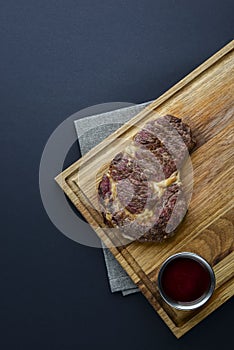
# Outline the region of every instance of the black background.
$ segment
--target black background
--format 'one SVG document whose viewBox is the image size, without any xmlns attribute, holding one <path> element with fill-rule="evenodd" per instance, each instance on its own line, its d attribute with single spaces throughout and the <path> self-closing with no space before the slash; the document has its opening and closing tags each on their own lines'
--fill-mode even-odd
<svg viewBox="0 0 234 350">
<path fill-rule="evenodd" d="M 232 39 L 234 1 L 222 1 L 154 0 L 150 1 L 78 0 L 38 0 L 4 1 L 0 0 L 0 36 L 1 160 L 1 233 L 0 256 L 1 277 L 0 294 L 0 348 L 4 350 L 13 349 L 50 349 L 54 350 L 87 349 L 216 349 L 230 347 L 233 342 L 233 300 L 230 300 L 179 340 L 175 338 L 143 296 L 139 294 L 126 297 L 110 293 L 101 250 L 82 246 L 68 239 L 57 230 L 49 220 L 41 202 L 38 183 L 38 171 L 41 154 L 48 138 L 57 125 L 74 112 L 94 104 L 115 101 L 124 101 L 138 103 L 156 98 L 180 79 Z M 70 158 L 70 164 L 74 159 L 74 153 Z"/>
</svg>

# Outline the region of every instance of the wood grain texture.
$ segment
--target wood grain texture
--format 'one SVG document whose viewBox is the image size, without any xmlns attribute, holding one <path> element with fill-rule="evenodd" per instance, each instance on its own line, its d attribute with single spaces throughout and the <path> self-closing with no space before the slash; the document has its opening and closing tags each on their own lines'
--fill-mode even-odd
<svg viewBox="0 0 234 350">
<path fill-rule="evenodd" d="M 234 156 L 233 151 L 234 129 L 234 106 L 233 102 L 234 84 L 234 41 L 232 41 L 146 108 L 129 122 L 120 128 L 88 153 L 82 158 L 56 177 L 56 181 L 94 229 L 98 235 L 110 249 L 116 258 L 175 335 L 179 338 L 222 304 L 234 294 L 234 203 L 233 199 L 234 189 Z M 194 176 L 193 193 L 188 212 L 184 220 L 177 230 L 177 234 L 163 244 L 134 242 L 125 246 L 123 241 L 117 242 L 115 236 L 106 231 L 100 214 L 97 198 L 97 185 L 110 160 L 129 143 L 132 136 L 148 121 L 164 114 L 173 114 L 189 124 L 194 132 L 198 142 L 196 148 L 191 157 Z M 157 290 L 157 274 L 162 263 L 168 256 L 181 251 L 192 251 L 204 257 L 214 268 L 216 279 L 216 289 L 210 301 L 199 309 L 190 312 L 180 311 L 171 308 L 162 301 Z"/>
</svg>

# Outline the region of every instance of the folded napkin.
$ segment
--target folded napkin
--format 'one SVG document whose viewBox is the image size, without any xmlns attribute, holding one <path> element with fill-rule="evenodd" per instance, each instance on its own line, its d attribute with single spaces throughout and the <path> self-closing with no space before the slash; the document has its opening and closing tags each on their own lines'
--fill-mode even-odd
<svg viewBox="0 0 234 350">
<path fill-rule="evenodd" d="M 104 113 L 83 118 L 75 121 L 75 126 L 82 156 L 83 155 L 126 122 L 128 121 L 152 102 L 146 102 L 146 103 L 135 105 Z M 111 290 L 113 292 L 117 292 L 121 291 L 124 296 L 133 293 L 138 292 L 139 290 L 112 254 L 109 249 L 105 247 L 102 242 L 104 256 Z"/>
</svg>

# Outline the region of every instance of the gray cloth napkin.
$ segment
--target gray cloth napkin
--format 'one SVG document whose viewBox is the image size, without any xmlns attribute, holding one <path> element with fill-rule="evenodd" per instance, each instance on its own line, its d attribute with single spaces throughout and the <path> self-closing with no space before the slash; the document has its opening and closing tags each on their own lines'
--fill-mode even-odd
<svg viewBox="0 0 234 350">
<path fill-rule="evenodd" d="M 114 111 L 104 113 L 83 118 L 75 121 L 75 126 L 82 155 L 83 155 L 122 125 L 131 119 L 143 109 L 152 102 L 148 102 L 138 105 L 134 105 L 126 108 L 122 108 Z M 113 292 L 121 291 L 124 296 L 140 291 L 139 290 L 112 254 L 109 249 L 105 247 L 102 242 L 104 256 L 111 290 Z"/>
</svg>

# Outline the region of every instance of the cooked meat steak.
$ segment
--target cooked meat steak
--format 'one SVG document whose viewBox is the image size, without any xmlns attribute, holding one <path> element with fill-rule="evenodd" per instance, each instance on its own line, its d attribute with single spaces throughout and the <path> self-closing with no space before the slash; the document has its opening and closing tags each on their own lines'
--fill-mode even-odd
<svg viewBox="0 0 234 350">
<path fill-rule="evenodd" d="M 102 215 L 107 226 L 111 227 L 118 228 L 123 237 L 133 240 L 137 240 L 141 242 L 150 241 L 156 241 L 160 242 L 173 235 L 174 231 L 183 218 L 187 210 L 187 205 L 180 177 L 180 169 L 189 152 L 191 152 L 196 143 L 189 126 L 174 116 L 167 115 L 148 122 L 133 138 L 130 145 L 126 147 L 123 151 L 117 154 L 111 162 L 108 170 L 103 176 L 98 188 L 98 194 Z"/>
</svg>

